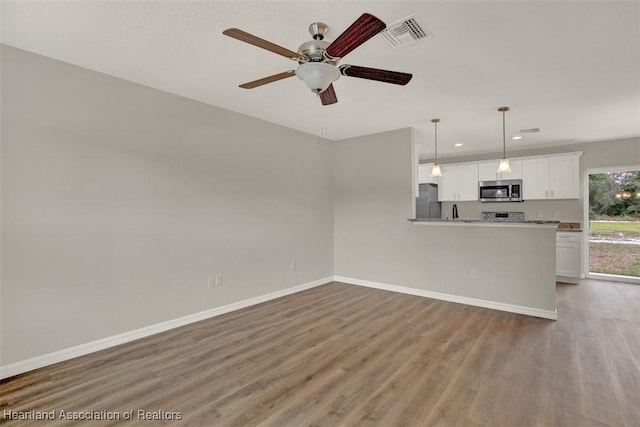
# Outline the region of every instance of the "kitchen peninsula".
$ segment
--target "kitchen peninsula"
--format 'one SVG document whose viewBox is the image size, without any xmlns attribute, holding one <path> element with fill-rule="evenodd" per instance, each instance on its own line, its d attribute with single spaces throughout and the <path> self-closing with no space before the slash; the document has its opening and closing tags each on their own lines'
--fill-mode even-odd
<svg viewBox="0 0 640 427">
<path fill-rule="evenodd" d="M 447 264 L 449 274 L 438 279 L 447 284 L 447 291 L 432 297 L 473 305 L 550 319 L 557 319 L 555 304 L 556 280 L 556 231 L 560 222 L 548 220 L 528 220 L 510 221 L 469 219 L 409 218 L 411 228 L 420 238 L 428 240 L 430 246 L 449 256 L 441 265 Z"/>
</svg>

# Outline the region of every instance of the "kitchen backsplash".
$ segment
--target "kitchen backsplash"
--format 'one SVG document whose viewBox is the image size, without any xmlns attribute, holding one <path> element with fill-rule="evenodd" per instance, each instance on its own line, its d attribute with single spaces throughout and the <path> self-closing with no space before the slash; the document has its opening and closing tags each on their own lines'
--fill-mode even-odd
<svg viewBox="0 0 640 427">
<path fill-rule="evenodd" d="M 526 220 L 544 219 L 547 220 L 557 220 L 565 222 L 582 222 L 582 200 L 564 200 L 542 201 L 537 200 L 518 203 L 482 203 L 473 201 L 449 202 L 442 202 L 442 218 L 452 217 L 452 208 L 453 204 L 457 204 L 459 218 L 473 218 L 480 219 L 482 211 L 511 211 L 524 212 Z"/>
</svg>

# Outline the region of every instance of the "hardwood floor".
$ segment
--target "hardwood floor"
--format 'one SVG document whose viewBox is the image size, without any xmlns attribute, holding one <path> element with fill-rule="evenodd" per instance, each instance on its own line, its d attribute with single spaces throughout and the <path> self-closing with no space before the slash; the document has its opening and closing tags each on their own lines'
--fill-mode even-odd
<svg viewBox="0 0 640 427">
<path fill-rule="evenodd" d="M 559 320 L 553 321 L 338 283 L 329 284 L 8 379 L 0 383 L 0 411 L 5 425 L 110 425 L 275 426 L 334 425 L 419 426 L 443 425 L 540 426 L 640 425 L 640 286 L 584 280 L 581 285 L 557 285 Z M 8 414 L 38 414 L 55 410 L 55 420 L 39 421 L 8 420 Z M 73 415 L 119 416 L 120 420 L 74 421 L 60 419 L 60 410 Z M 165 418 L 165 422 L 140 420 L 138 410 L 147 411 L 146 416 Z M 122 419 L 133 410 L 131 421 Z"/>
</svg>

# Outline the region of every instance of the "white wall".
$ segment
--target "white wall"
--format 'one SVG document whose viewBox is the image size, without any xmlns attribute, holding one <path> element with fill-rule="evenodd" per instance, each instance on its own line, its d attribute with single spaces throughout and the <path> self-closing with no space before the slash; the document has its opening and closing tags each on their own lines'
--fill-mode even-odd
<svg viewBox="0 0 640 427">
<path fill-rule="evenodd" d="M 332 190 L 329 145 L 305 134 L 2 45 L 2 180 L 1 365 L 7 364 L 238 301 L 331 276 L 333 272 L 333 243 Z M 217 273 L 225 275 L 221 288 L 207 288 L 207 276 Z M 297 269 L 290 272 L 290 262 L 296 260 Z"/>
<path fill-rule="evenodd" d="M 413 133 L 407 129 L 331 143 L 317 142 L 312 136 L 12 48 L 1 47 L 2 82 L 1 184 L 2 208 L 0 316 L 1 364 L 3 365 L 334 275 L 551 311 L 555 309 L 554 292 L 555 232 L 551 229 L 517 229 L 414 225 L 405 220 L 413 216 Z M 604 142 L 584 151 L 582 168 L 606 166 L 603 161 L 617 162 L 624 154 L 611 158 L 613 145 Z M 615 144 L 615 150 L 635 156 L 640 148 L 638 138 Z M 225 275 L 222 288 L 207 288 L 207 276 L 217 273 Z M 477 269 L 477 279 L 470 279 L 469 268 Z M 298 269 L 288 270 L 294 259 Z M 523 254 L 522 241 L 529 247 Z"/>
<path fill-rule="evenodd" d="M 335 274 L 339 276 L 480 300 L 491 301 L 553 312 L 555 308 L 555 228 L 510 228 L 455 225 L 417 225 L 406 221 L 413 216 L 411 162 L 413 150 L 412 133 L 407 129 L 336 142 L 334 153 L 334 186 Z M 470 269 L 476 269 L 477 279 L 471 279 Z"/>
</svg>

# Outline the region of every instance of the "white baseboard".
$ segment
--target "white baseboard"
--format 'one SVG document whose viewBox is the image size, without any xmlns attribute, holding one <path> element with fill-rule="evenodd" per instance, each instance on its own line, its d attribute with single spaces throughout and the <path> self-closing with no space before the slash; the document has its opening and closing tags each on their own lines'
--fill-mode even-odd
<svg viewBox="0 0 640 427">
<path fill-rule="evenodd" d="M 0 379 L 2 379 L 101 350 L 209 318 L 309 289 L 334 281 L 435 299 L 509 312 L 556 320 L 558 315 L 555 311 L 545 310 L 466 297 L 364 280 L 339 276 L 333 276 L 306 283 L 301 285 L 245 300 L 141 328 L 113 336 L 101 339 L 3 366 L 0 366 Z"/>
<path fill-rule="evenodd" d="M 163 322 L 109 337 L 93 341 L 87 343 L 13 363 L 0 367 L 0 380 L 22 373 L 91 353 L 162 332 L 185 325 L 271 300 L 316 287 L 334 281 L 332 276 L 321 279 L 290 288 L 263 295 L 245 300 Z"/>
<path fill-rule="evenodd" d="M 557 312 L 554 311 L 497 302 L 442 293 L 394 285 L 340 276 L 334 276 L 334 281 L 373 288 L 424 297 L 486 308 L 526 315 L 548 319 L 557 320 Z"/>
<path fill-rule="evenodd" d="M 588 273 L 586 277 L 587 279 L 596 280 L 615 282 L 629 283 L 634 284 L 640 284 L 640 278 L 632 276 L 613 275 L 609 274 L 597 273 Z"/>
</svg>

